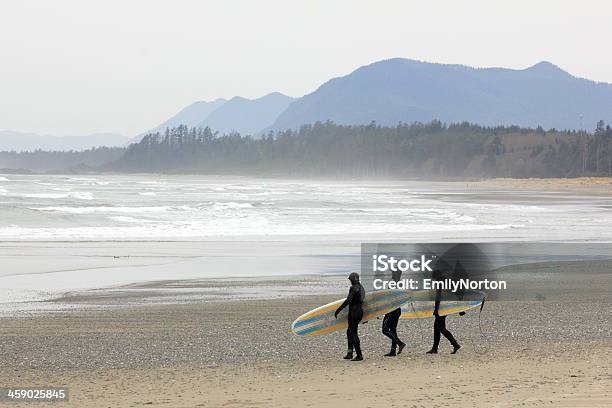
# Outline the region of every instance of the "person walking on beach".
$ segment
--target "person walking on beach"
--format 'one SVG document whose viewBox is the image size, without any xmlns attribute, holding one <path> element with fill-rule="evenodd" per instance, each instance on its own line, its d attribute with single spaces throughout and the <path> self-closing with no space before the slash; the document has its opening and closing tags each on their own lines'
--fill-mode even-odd
<svg viewBox="0 0 612 408">
<path fill-rule="evenodd" d="M 382 333 L 391 339 L 391 351 L 383 356 L 390 357 L 401 354 L 402 351 L 406 344 L 400 340 L 397 334 L 397 328 L 399 319 L 401 315 L 401 307 L 400 307 L 384 315 L 382 326 Z M 392 280 L 398 283 L 401 278 L 401 270 L 392 271 Z"/>
<path fill-rule="evenodd" d="M 435 317 L 434 324 L 434 339 L 432 348 L 426 354 L 437 354 L 441 334 L 447 338 L 453 347 L 451 354 L 455 354 L 461 347 L 452 334 L 446 327 L 446 316 L 439 316 L 439 308 L 442 296 L 442 291 L 439 287 L 436 291 L 435 303 L 433 315 Z M 432 274 L 432 279 L 435 281 L 442 281 L 442 273 L 438 270 L 434 270 Z"/>
<path fill-rule="evenodd" d="M 348 351 L 344 358 L 345 359 L 355 361 L 359 361 L 363 360 L 360 344 L 360 340 L 358 336 L 358 326 L 363 316 L 362 303 L 365 297 L 365 290 L 359 280 L 359 276 L 355 271 L 348 276 L 351 284 L 347 298 L 335 312 L 334 316 L 336 319 L 338 315 L 347 305 L 349 306 L 347 335 Z M 356 355 L 353 359 L 353 351 L 357 352 Z"/>
</svg>

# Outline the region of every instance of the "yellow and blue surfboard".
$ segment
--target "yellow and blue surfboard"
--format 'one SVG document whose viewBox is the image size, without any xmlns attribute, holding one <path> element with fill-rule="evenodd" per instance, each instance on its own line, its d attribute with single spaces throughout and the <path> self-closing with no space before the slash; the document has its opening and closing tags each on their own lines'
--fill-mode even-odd
<svg viewBox="0 0 612 408">
<path fill-rule="evenodd" d="M 337 320 L 334 316 L 335 311 L 345 301 L 342 299 L 337 301 L 321 306 L 306 313 L 297 318 L 291 326 L 293 333 L 297 335 L 308 336 L 323 334 L 348 328 L 348 306 L 339 314 Z M 362 306 L 364 314 L 362 320 L 364 322 L 385 314 L 400 307 L 409 300 L 409 292 L 402 290 L 382 290 L 368 293 L 367 292 Z"/>
<path fill-rule="evenodd" d="M 401 319 L 432 317 L 435 304 L 435 291 L 427 290 L 412 291 L 402 290 L 392 290 L 388 289 L 371 292 L 366 295 L 363 304 L 364 315 L 361 322 L 364 322 L 385 314 L 398 308 L 402 310 Z M 334 314 L 338 307 L 343 303 L 344 298 L 316 308 L 298 317 L 292 324 L 291 329 L 294 334 L 304 336 L 318 335 L 346 329 L 348 325 L 348 308 L 345 308 L 335 319 Z M 439 306 L 439 315 L 443 316 L 463 312 L 481 306 L 486 296 L 482 291 L 463 291 L 461 295 L 445 294 Z"/>
<path fill-rule="evenodd" d="M 486 297 L 485 293 L 477 290 L 467 290 L 457 294 L 446 292 L 441 300 L 438 311 L 440 316 L 445 316 L 465 312 L 471 309 L 479 307 L 482 305 Z M 414 318 L 421 318 L 432 317 L 435 306 L 435 291 L 430 290 L 411 291 L 409 300 L 402 306 L 402 311 L 401 318 L 405 319 Z"/>
</svg>

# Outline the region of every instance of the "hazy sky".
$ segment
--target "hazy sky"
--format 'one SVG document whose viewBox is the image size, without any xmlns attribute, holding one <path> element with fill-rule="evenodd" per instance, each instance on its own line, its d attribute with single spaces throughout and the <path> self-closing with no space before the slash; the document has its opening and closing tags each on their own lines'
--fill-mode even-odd
<svg viewBox="0 0 612 408">
<path fill-rule="evenodd" d="M 385 58 L 402 57 L 438 62 L 483 66 L 525 68 L 541 60 L 549 60 L 575 75 L 612 83 L 611 23 L 612 5 L 609 1 L 482 0 L 360 1 L 317 0 L 173 1 L 3 0 L 0 9 L 0 128 L 61 135 L 112 132 L 134 135 L 156 125 L 194 101 L 234 96 L 257 97 L 272 91 L 298 96 L 309 93 L 329 78 L 346 74 L 360 66 Z"/>
</svg>

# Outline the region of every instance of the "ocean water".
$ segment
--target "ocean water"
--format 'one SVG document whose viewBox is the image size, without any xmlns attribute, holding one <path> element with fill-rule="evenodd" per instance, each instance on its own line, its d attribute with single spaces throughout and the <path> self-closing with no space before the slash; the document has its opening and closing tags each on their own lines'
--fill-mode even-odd
<svg viewBox="0 0 612 408">
<path fill-rule="evenodd" d="M 273 239 L 293 236 L 344 237 L 401 239 L 433 241 L 459 237 L 477 239 L 524 239 L 599 240 L 612 238 L 611 198 L 542 193 L 491 190 L 474 192 L 464 183 L 396 182 L 341 182 L 264 180 L 239 178 L 177 176 L 39 176 L 6 175 L 0 177 L 0 240 L 190 240 L 241 237 L 247 236 Z"/>
<path fill-rule="evenodd" d="M 612 197 L 603 195 L 475 188 L 468 183 L 397 181 L 356 181 L 284 180 L 217 177 L 140 175 L 1 175 L 0 183 L 0 314 L 64 307 L 47 301 L 69 293 L 105 289 L 135 292 L 153 292 L 152 287 L 133 288 L 144 283 L 226 278 L 233 281 L 274 276 L 322 274 L 345 274 L 359 269 L 361 242 L 444 242 L 530 241 L 612 242 Z M 171 289 L 180 297 L 200 297 L 198 290 Z"/>
</svg>

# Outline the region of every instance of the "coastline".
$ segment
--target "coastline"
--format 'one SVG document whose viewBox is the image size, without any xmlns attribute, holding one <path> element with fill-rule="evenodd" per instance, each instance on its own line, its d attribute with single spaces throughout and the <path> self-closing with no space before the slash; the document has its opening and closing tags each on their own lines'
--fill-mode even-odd
<svg viewBox="0 0 612 408">
<path fill-rule="evenodd" d="M 533 285 L 543 299 L 488 301 L 481 315 L 475 310 L 460 318 L 449 318 L 449 327 L 464 347 L 454 357 L 444 342 L 437 357 L 423 354 L 430 347 L 432 318 L 400 321 L 399 334 L 409 345 L 398 359 L 383 358 L 389 347 L 378 318 L 360 327 L 366 361 L 356 366 L 341 359 L 346 347 L 344 332 L 305 339 L 290 333 L 290 322 L 308 310 L 346 295 L 346 270 L 359 268 L 359 243 L 364 239 L 379 240 L 397 239 L 395 234 L 364 234 L 360 235 L 232 237 L 179 241 L 2 241 L 0 249 L 6 269 L 1 282 L 50 288 L 48 301 L 14 304 L 19 313 L 0 317 L 0 383 L 4 386 L 69 386 L 71 401 L 58 406 L 84 407 L 152 405 L 174 407 L 219 406 L 235 407 L 272 406 L 376 406 L 383 396 L 390 406 L 439 406 L 452 401 L 456 407 L 487 406 L 569 406 L 600 407 L 611 400 L 612 379 L 606 368 L 612 365 L 612 304 L 609 274 L 603 274 L 601 261 L 583 269 L 570 262 L 546 267 Z M 447 201 L 535 205 L 543 202 L 561 206 L 573 199 L 584 203 L 595 197 L 599 206 L 608 206 L 609 186 L 601 183 L 596 189 L 577 183 L 567 188 L 563 181 L 502 181 L 440 183 L 441 190 L 431 192 L 432 204 Z M 481 231 L 478 239 L 528 241 L 545 233 L 541 228 Z M 473 237 L 473 232 L 463 230 L 429 236 L 455 242 Z M 574 233 L 584 241 L 603 239 L 588 223 Z M 557 285 L 551 285 L 549 270 L 562 273 Z M 592 207 L 576 206 L 570 221 Z M 533 265 L 522 268 L 525 273 L 533 272 Z M 568 230 L 561 226 L 555 238 Z"/>
<path fill-rule="evenodd" d="M 612 177 L 578 177 L 574 178 L 527 178 L 523 179 L 509 178 L 496 178 L 479 180 L 468 185 L 478 188 L 504 188 L 525 189 L 541 191 L 568 191 L 581 192 L 593 194 L 608 193 L 612 193 Z"/>
</svg>

